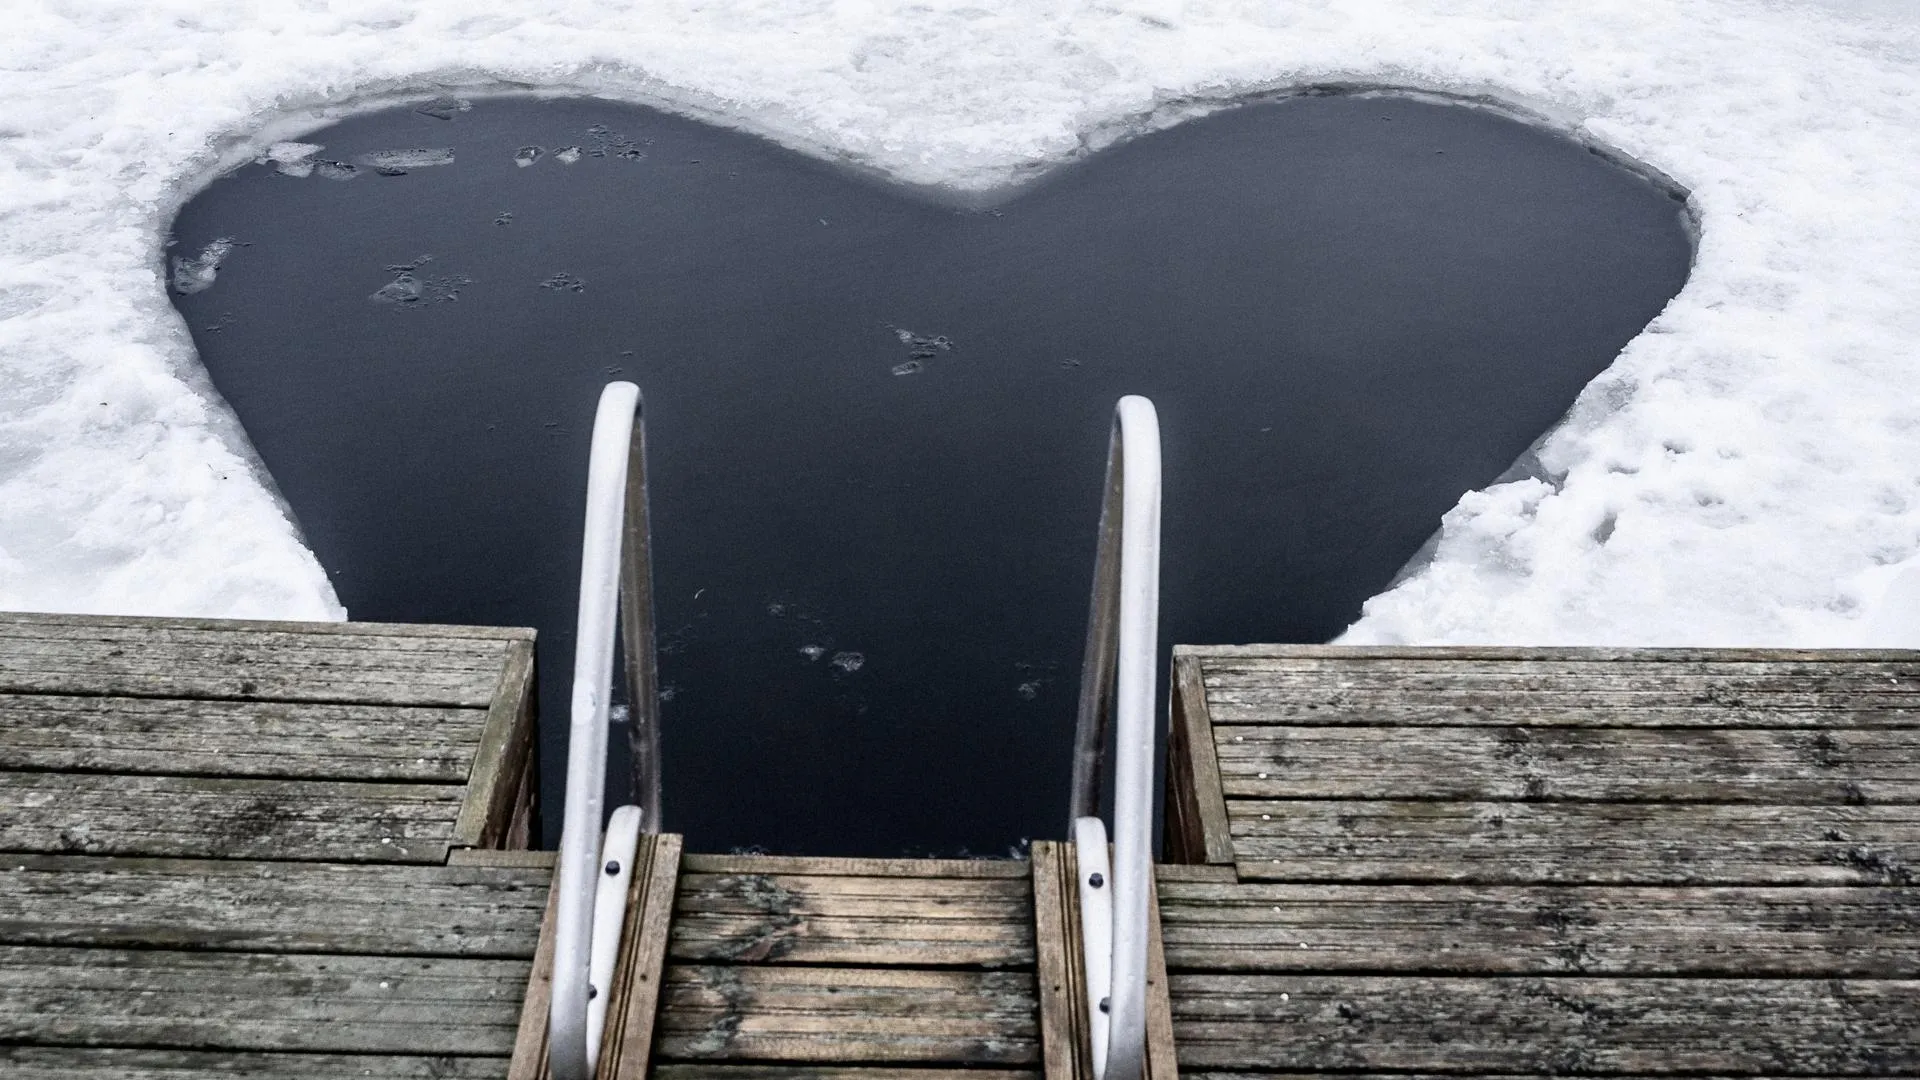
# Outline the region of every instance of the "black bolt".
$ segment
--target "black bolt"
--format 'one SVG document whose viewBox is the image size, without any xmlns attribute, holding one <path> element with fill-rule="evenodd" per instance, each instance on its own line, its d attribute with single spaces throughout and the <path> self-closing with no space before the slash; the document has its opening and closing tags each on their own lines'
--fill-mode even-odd
<svg viewBox="0 0 1920 1080">
<path fill-rule="evenodd" d="M 1103 1014 L 1110 1013 L 1110 998 L 1102 998 L 1099 1004 L 1099 1009 Z"/>
<path fill-rule="evenodd" d="M 597 988 L 590 984 L 588 985 L 587 996 L 590 1001 L 597 997 Z M 1103 1001 L 1103 1011 L 1105 1006 Z"/>
<path fill-rule="evenodd" d="M 605 873 L 609 875 L 617 875 L 620 871 L 620 864 L 616 861 L 608 861 L 605 866 Z"/>
<path fill-rule="evenodd" d="M 1101 888 L 1104 884 L 1104 876 L 1097 872 L 1090 875 L 1089 884 L 1094 888 Z"/>
</svg>

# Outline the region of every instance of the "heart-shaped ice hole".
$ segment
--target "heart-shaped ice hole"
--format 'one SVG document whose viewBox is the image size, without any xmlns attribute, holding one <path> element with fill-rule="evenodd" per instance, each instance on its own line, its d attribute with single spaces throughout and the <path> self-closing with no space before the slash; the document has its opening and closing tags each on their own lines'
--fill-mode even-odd
<svg viewBox="0 0 1920 1080">
<path fill-rule="evenodd" d="M 1333 95 L 1246 106 L 1131 140 L 985 208 L 944 205 L 738 133 L 607 101 L 500 99 L 357 116 L 216 182 L 182 211 L 171 251 L 178 302 L 216 384 L 234 406 L 354 618 L 534 625 L 541 631 L 543 789 L 550 839 L 557 820 L 588 428 L 598 388 L 612 376 L 638 381 L 648 401 L 665 716 L 667 823 L 703 851 L 749 845 L 802 854 L 995 853 L 1059 830 L 1109 411 L 1123 392 L 1157 401 L 1167 444 L 1163 642 L 1318 641 L 1337 633 L 1422 544 L 1457 497 L 1501 474 L 1684 283 L 1692 250 L 1676 193 L 1564 137 L 1483 110 L 1407 98 Z"/>
</svg>

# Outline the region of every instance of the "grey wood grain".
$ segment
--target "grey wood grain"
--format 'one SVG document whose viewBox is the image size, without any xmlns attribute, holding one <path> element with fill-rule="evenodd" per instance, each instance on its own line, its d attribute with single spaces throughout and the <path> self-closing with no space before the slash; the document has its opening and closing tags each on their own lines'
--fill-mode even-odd
<svg viewBox="0 0 1920 1080">
<path fill-rule="evenodd" d="M 690 873 L 794 874 L 798 875 L 954 878 L 1029 878 L 1030 870 L 1027 860 L 1005 859 L 910 859 L 791 856 L 745 854 L 741 855 L 689 854 L 683 856 L 683 868 Z"/>
<path fill-rule="evenodd" d="M 1183 655 L 1173 662 L 1167 747 L 1164 846 L 1168 862 L 1226 865 L 1232 862 L 1231 839 L 1216 749 L 1213 720 L 1198 660 Z"/>
<path fill-rule="evenodd" d="M 609 997 L 597 1076 L 603 1080 L 645 1080 L 649 1074 L 663 972 L 669 945 L 669 925 L 673 918 L 683 838 L 676 834 L 658 834 L 641 838 L 627 900 L 626 916 Z"/>
<path fill-rule="evenodd" d="M 381 865 L 0 855 L 0 943 L 22 945 L 531 958 L 537 942 L 552 870 L 545 868 Z"/>
<path fill-rule="evenodd" d="M 1493 645 L 1431 646 L 1368 646 L 1264 643 L 1236 645 L 1175 645 L 1174 657 L 1195 657 L 1210 666 L 1250 666 L 1276 662 L 1349 664 L 1372 661 L 1450 662 L 1463 661 L 1536 661 L 1610 664 L 1618 661 L 1727 663 L 1874 662 L 1911 662 L 1920 658 L 1920 649 L 1797 649 L 1720 647 L 1497 646 Z"/>
<path fill-rule="evenodd" d="M 0 1043 L 409 1054 L 507 1055 L 511 1049 L 530 964 L 523 960 L 338 956 L 52 948 L 0 946 Z"/>
<path fill-rule="evenodd" d="M 505 1080 L 506 1058 L 456 1055 L 410 1056 L 356 1054 L 346 1055 L 164 1050 L 78 1047 L 12 1047 L 0 1047 L 0 1074 L 11 1080 L 208 1080 L 234 1078 L 249 1080 Z"/>
<path fill-rule="evenodd" d="M 1867 803 L 1920 801 L 1920 730 L 1836 728 L 1804 729 L 1611 728 L 1510 726 L 1373 728 L 1221 725 L 1215 729 L 1220 773 L 1227 798 L 1676 800 L 1767 803 Z"/>
<path fill-rule="evenodd" d="M 74 854 L 443 863 L 464 789 L 458 786 L 58 773 L 0 773 L 0 851 Z"/>
<path fill-rule="evenodd" d="M 673 921 L 671 955 L 677 960 L 705 960 L 747 963 L 856 963 L 922 967 L 950 965 L 993 967 L 1030 966 L 1035 962 L 1030 881 L 1018 878 L 912 878 L 839 875 L 686 873 L 682 876 Z"/>
<path fill-rule="evenodd" d="M 471 770 L 465 777 L 469 791 L 454 827 L 451 844 L 458 847 L 500 847 L 512 826 L 523 781 L 530 779 L 536 734 L 534 690 L 535 652 L 533 641 L 510 642 L 471 759 Z"/>
<path fill-rule="evenodd" d="M 511 643 L 526 636 L 463 636 L 237 629 L 217 624 L 201 626 L 109 622 L 60 625 L 0 619 L 0 692 L 204 698 L 486 707 Z"/>
<path fill-rule="evenodd" d="M 1163 879 L 1158 886 L 1168 965 L 1181 971 L 1357 972 L 1439 972 L 1469 974 L 1560 974 L 1910 977 L 1920 972 L 1920 889 L 1896 887 L 1697 888 L 1216 884 Z"/>
<path fill-rule="evenodd" d="M 1914 866 L 1920 866 L 1920 806 L 1764 806 L 1703 804 L 1468 802 L 1404 800 L 1229 800 L 1238 870 L 1243 880 L 1607 884 L 1914 884 Z"/>
<path fill-rule="evenodd" d="M 1182 1068 L 1315 1071 L 1408 1070 L 1542 1074 L 1585 1073 L 1755 1073 L 1911 1077 L 1920 1068 L 1920 982 L 1909 980 L 1827 980 L 1539 978 L 1467 978 L 1370 976 L 1178 974 L 1171 977 L 1176 1040 Z"/>
<path fill-rule="evenodd" d="M 1040 1060 L 1036 984 L 1032 973 L 862 968 L 671 965 L 666 971 L 655 1043 L 656 1060 L 748 1060 L 844 1064 L 913 1062 L 960 1065 L 1037 1064 Z"/>
<path fill-rule="evenodd" d="M 439 639 L 532 640 L 536 634 L 532 628 L 445 624 L 389 623 L 366 621 L 319 621 L 101 615 L 34 612 L 0 612 L 0 632 L 36 636 L 84 636 L 108 629 L 135 630 L 143 632 L 176 631 L 250 632 L 285 634 L 337 635 L 351 637 L 417 637 Z"/>
<path fill-rule="evenodd" d="M 0 694 L 0 768 L 152 774 L 249 776 L 462 783 L 468 777 L 486 713 L 478 709 L 86 696 Z"/>
<path fill-rule="evenodd" d="M 1039 1070 L 990 1069 L 948 1069 L 921 1067 L 806 1065 L 746 1065 L 699 1062 L 658 1065 L 651 1071 L 655 1080 L 1041 1080 L 1042 1074 Z"/>
</svg>

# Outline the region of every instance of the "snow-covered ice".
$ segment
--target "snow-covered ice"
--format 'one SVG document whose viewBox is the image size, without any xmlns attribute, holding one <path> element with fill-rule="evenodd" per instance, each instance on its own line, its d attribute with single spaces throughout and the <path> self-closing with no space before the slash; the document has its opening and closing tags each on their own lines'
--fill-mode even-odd
<svg viewBox="0 0 1920 1080">
<path fill-rule="evenodd" d="M 321 618 L 344 614 L 229 414 L 213 394 L 165 293 L 170 265 L 217 270 L 218 253 L 162 251 L 170 217 L 214 173 L 263 154 L 286 171 L 350 178 L 352 165 L 315 159 L 297 140 L 345 112 L 397 100 L 448 118 L 483 93 L 530 88 L 653 103 L 730 124 L 911 183 L 988 190 L 1243 95 L 1326 81 L 1387 85 L 1490 98 L 1646 163 L 1690 188 L 1703 233 L 1691 283 L 1508 478 L 1459 501 L 1425 564 L 1370 604 L 1348 641 L 1920 645 L 1920 11 L 1914 0 L 1001 0 L 302 0 L 11 0 L 0 56 L 0 608 Z M 589 152 L 642 156 L 642 146 L 609 131 Z"/>
</svg>

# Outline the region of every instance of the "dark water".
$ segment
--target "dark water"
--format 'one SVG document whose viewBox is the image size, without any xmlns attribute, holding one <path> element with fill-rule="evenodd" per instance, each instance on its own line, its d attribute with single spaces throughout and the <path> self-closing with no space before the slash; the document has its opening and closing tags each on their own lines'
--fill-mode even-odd
<svg viewBox="0 0 1920 1080">
<path fill-rule="evenodd" d="M 309 137 L 325 146 L 304 178 L 254 164 L 214 184 L 180 214 L 173 256 L 194 260 L 219 237 L 235 240 L 210 287 L 176 297 L 216 384 L 232 403 L 355 619 L 530 624 L 541 631 L 543 783 L 549 838 L 557 826 L 588 431 L 598 389 L 612 376 L 638 381 L 648 402 L 665 715 L 666 823 L 701 851 L 753 845 L 784 853 L 994 853 L 1061 830 L 1079 656 L 1110 410 L 1121 393 L 1149 394 L 1160 407 L 1166 467 L 1163 642 L 1321 641 L 1339 632 L 1419 547 L 1460 494 L 1499 475 L 1684 283 L 1691 251 L 1675 196 L 1571 142 L 1482 111 L 1400 99 L 1313 97 L 1245 107 L 1135 140 L 1056 174 L 990 210 L 945 207 L 739 134 L 608 102 L 507 100 L 361 116 Z"/>
</svg>

